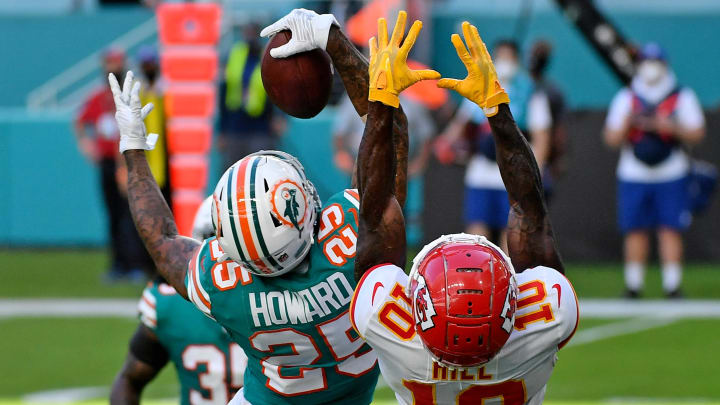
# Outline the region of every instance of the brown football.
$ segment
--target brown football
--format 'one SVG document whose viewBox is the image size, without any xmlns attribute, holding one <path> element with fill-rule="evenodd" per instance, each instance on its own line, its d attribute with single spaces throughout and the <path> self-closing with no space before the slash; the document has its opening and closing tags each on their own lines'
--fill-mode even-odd
<svg viewBox="0 0 720 405">
<path fill-rule="evenodd" d="M 310 118 L 316 116 L 328 103 L 333 80 L 330 56 L 325 51 L 317 49 L 296 54 L 286 58 L 273 58 L 270 54 L 270 50 L 285 44 L 291 39 L 291 32 L 287 30 L 282 30 L 272 37 L 266 47 L 261 64 L 261 75 L 264 87 L 271 101 L 286 113 L 299 118 Z"/>
</svg>

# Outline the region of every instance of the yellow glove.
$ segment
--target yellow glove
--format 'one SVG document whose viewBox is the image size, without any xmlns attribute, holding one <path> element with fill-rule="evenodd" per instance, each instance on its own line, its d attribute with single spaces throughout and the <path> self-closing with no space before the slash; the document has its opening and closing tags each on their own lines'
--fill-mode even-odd
<svg viewBox="0 0 720 405">
<path fill-rule="evenodd" d="M 465 21 L 462 25 L 463 35 L 470 50 L 469 54 L 458 34 L 452 34 L 451 40 L 456 49 L 458 55 L 468 71 L 466 78 L 462 80 L 443 78 L 437 83 L 438 87 L 454 90 L 466 98 L 474 102 L 484 110 L 486 116 L 490 117 L 496 114 L 498 104 L 509 103 L 509 97 L 498 81 L 496 72 L 490 56 L 484 43 L 480 37 L 476 27 Z"/>
<path fill-rule="evenodd" d="M 429 79 L 440 79 L 440 74 L 433 70 L 412 70 L 408 68 L 406 61 L 409 53 L 417 38 L 423 23 L 419 21 L 414 22 L 404 42 L 403 38 L 407 15 L 406 11 L 400 11 L 389 44 L 388 39 L 387 23 L 384 18 L 378 19 L 378 26 L 379 48 L 377 39 L 373 37 L 369 40 L 370 54 L 369 72 L 370 84 L 368 100 L 373 101 L 378 101 L 389 106 L 399 107 L 399 93 L 416 82 Z"/>
</svg>

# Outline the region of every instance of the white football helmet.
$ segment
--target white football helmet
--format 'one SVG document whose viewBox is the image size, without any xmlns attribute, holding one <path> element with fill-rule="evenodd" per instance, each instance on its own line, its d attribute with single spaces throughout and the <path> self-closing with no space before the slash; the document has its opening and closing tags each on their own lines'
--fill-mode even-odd
<svg viewBox="0 0 720 405">
<path fill-rule="evenodd" d="M 252 273 L 263 276 L 276 276 L 286 273 L 299 265 L 308 253 L 314 240 L 315 222 L 321 207 L 315 187 L 306 177 L 303 166 L 292 155 L 277 151 L 261 151 L 247 156 L 231 166 L 222 176 L 212 196 L 212 221 L 219 244 L 226 256 L 242 265 Z"/>
<path fill-rule="evenodd" d="M 212 203 L 213 199 L 211 195 L 204 200 L 199 207 L 194 218 L 191 235 L 193 239 L 195 239 L 201 242 L 208 238 L 214 236 L 214 228 L 212 222 Z"/>
</svg>

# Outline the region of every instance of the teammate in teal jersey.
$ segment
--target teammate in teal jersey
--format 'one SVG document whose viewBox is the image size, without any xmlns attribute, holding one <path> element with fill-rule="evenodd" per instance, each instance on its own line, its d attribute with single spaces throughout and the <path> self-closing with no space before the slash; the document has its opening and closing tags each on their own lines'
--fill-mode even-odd
<svg viewBox="0 0 720 405">
<path fill-rule="evenodd" d="M 129 351 L 122 369 L 115 379 L 111 392 L 110 401 L 112 405 L 127 404 L 138 404 L 143 390 L 170 360 L 174 364 L 180 384 L 181 405 L 207 404 L 226 404 L 243 384 L 243 377 L 248 359 L 238 344 L 233 342 L 227 332 L 215 322 L 204 315 L 191 304 L 177 294 L 174 288 L 158 278 L 146 287 L 139 302 L 138 307 L 141 322 L 130 342 Z M 193 223 L 193 237 L 201 241 L 213 235 L 214 231 L 211 223 L 210 208 L 211 196 L 200 207 Z"/>
<path fill-rule="evenodd" d="M 322 209 L 313 185 L 306 177 L 302 165 L 293 157 L 281 152 L 264 151 L 245 157 L 226 171 L 213 194 L 212 214 L 216 237 L 201 244 L 179 235 L 171 213 L 160 193 L 148 167 L 144 151 L 153 147 L 155 137 L 146 135 L 142 119 L 153 108 L 139 103 L 139 84 L 132 84 L 133 73 L 128 71 L 122 91 L 113 74 L 109 78 L 117 109 L 116 118 L 121 135 L 120 148 L 128 167 L 128 196 L 135 224 L 160 273 L 178 292 L 220 323 L 243 348 L 248 357 L 244 388 L 230 402 L 262 404 L 370 403 L 378 373 L 374 354 L 353 331 L 348 316 L 348 304 L 355 284 L 352 273 L 357 239 L 357 195 L 351 190 L 334 195 Z M 291 29 L 293 40 L 271 52 L 272 57 L 282 57 L 315 48 L 325 49 L 330 56 L 359 114 L 363 116 L 367 113 L 368 63 L 337 26 L 334 17 L 297 9 L 264 30 L 262 35 L 269 35 L 284 29 Z M 407 121 L 401 111 L 395 115 L 393 137 L 397 150 L 395 180 L 397 200 L 403 204 L 406 190 L 407 142 Z"/>
<path fill-rule="evenodd" d="M 128 354 L 124 365 L 114 382 L 110 399 L 110 404 L 139 404 L 142 390 L 163 368 L 169 360 L 174 364 L 180 384 L 180 403 L 184 405 L 211 404 L 226 404 L 242 386 L 247 359 L 243 351 L 218 324 L 205 316 L 192 305 L 177 294 L 174 288 L 159 280 L 150 283 L 143 292 L 139 305 L 141 323 L 131 340 Z"/>
</svg>

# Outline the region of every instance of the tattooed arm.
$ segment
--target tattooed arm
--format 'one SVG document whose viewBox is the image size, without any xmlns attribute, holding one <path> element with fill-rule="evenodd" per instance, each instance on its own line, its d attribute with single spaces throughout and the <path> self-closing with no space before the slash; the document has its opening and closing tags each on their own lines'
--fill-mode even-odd
<svg viewBox="0 0 720 405">
<path fill-rule="evenodd" d="M 135 225 L 147 249 L 154 261 L 158 271 L 179 294 L 187 299 L 185 280 L 188 263 L 194 252 L 201 244 L 190 238 L 179 235 L 173 216 L 151 172 L 147 162 L 144 150 L 130 149 L 123 153 L 128 169 L 128 200 Z"/>
<path fill-rule="evenodd" d="M 326 50 L 331 57 L 334 65 L 341 77 L 349 97 L 353 104 L 359 116 L 364 117 L 368 114 L 368 87 L 369 83 L 368 70 L 368 61 L 337 26 L 331 26 Z M 393 113 L 392 134 L 395 147 L 395 196 L 400 206 L 404 206 L 407 190 L 408 142 L 408 125 L 406 117 L 401 107 Z"/>
<path fill-rule="evenodd" d="M 507 104 L 499 104 L 498 113 L 488 119 L 496 142 L 497 160 L 509 197 L 511 208 L 508 221 L 507 238 L 509 254 L 515 268 L 519 271 L 541 265 L 550 267 L 564 273 L 564 268 L 556 247 L 552 228 L 543 196 L 543 191 L 539 169 L 530 147 L 518 128 Z"/>
<path fill-rule="evenodd" d="M 141 394 L 145 386 L 152 381 L 168 361 L 169 356 L 166 350 L 157 339 L 153 332 L 143 325 L 140 325 L 132 338 L 129 351 L 122 369 L 116 377 L 111 390 L 110 405 L 122 405 L 139 404 Z"/>
<path fill-rule="evenodd" d="M 357 176 L 360 199 L 359 232 L 355 268 L 355 277 L 358 281 L 366 271 L 378 264 L 391 263 L 404 269 L 406 257 L 406 245 L 404 219 L 400 205 L 394 194 L 393 173 L 396 167 L 395 156 L 393 149 L 394 139 L 391 135 L 392 129 L 392 121 L 395 109 L 378 102 L 370 102 L 368 117 L 360 148 L 357 165 Z"/>
</svg>

